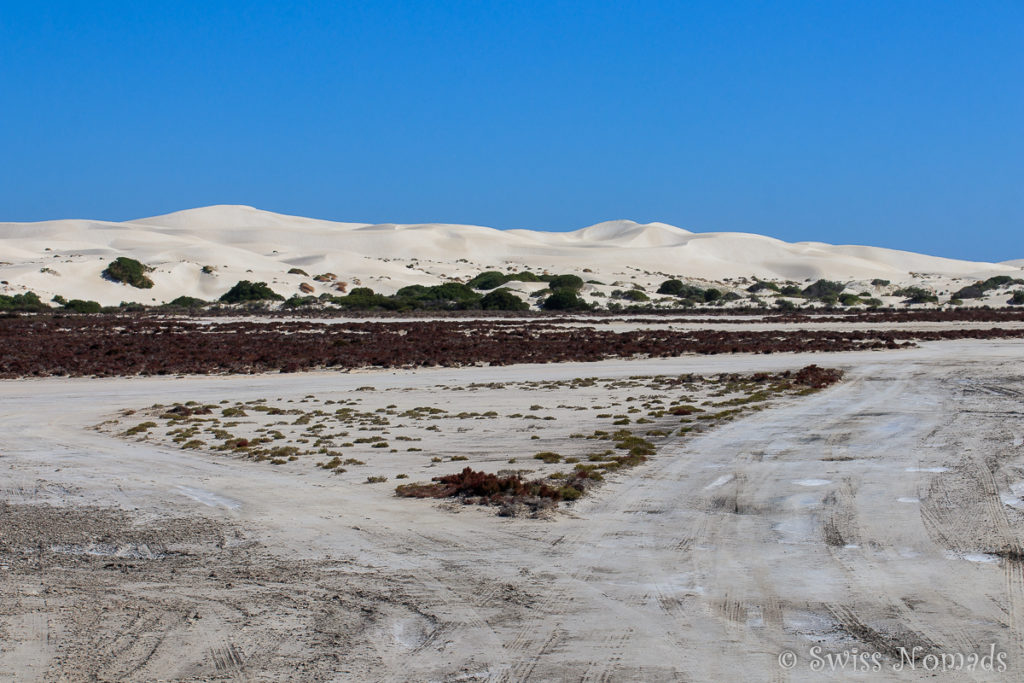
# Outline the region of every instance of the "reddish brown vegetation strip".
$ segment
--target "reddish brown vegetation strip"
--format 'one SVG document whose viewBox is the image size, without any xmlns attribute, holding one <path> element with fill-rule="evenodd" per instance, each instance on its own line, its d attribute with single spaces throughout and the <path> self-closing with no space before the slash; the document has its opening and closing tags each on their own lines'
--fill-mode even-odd
<svg viewBox="0 0 1024 683">
<path fill-rule="evenodd" d="M 843 371 L 835 368 L 821 368 L 814 363 L 801 369 L 794 374 L 793 379 L 794 383 L 817 389 L 825 388 L 840 381 L 843 375 Z"/>
<path fill-rule="evenodd" d="M 61 375 L 84 376 L 286 372 L 324 368 L 439 366 L 586 361 L 638 356 L 669 357 L 685 354 L 762 353 L 897 348 L 918 340 L 1024 338 L 1024 330 L 852 331 L 808 330 L 767 331 L 673 330 L 638 330 L 619 332 L 589 328 L 560 328 L 539 320 L 512 324 L 507 320 L 321 323 L 277 320 L 206 325 L 187 320 L 170 320 L 154 317 L 21 316 L 0 319 L 0 377 Z"/>
<path fill-rule="evenodd" d="M 556 502 L 564 498 L 560 489 L 548 485 L 541 480 L 531 481 L 524 481 L 517 475 L 502 476 L 476 471 L 467 466 L 460 473 L 433 478 L 434 484 L 411 484 L 398 486 L 396 490 L 397 495 L 405 497 L 425 498 L 473 497 L 482 499 L 482 503 L 497 504 L 523 500 L 527 498 L 544 498 Z"/>
</svg>

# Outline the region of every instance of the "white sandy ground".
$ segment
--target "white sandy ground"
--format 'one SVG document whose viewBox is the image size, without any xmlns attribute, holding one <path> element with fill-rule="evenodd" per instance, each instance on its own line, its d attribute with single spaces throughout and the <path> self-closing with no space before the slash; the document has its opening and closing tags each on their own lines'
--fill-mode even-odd
<svg viewBox="0 0 1024 683">
<path fill-rule="evenodd" d="M 939 322 L 912 320 L 897 322 L 851 321 L 816 321 L 812 318 L 789 322 L 767 321 L 749 322 L 750 317 L 721 316 L 705 317 L 695 312 L 680 314 L 679 319 L 690 319 L 686 322 L 667 322 L 676 316 L 665 316 L 663 323 L 660 317 L 649 316 L 643 317 L 627 315 L 606 323 L 599 318 L 567 315 L 561 315 L 543 318 L 543 325 L 559 328 L 590 328 L 615 332 L 638 330 L 676 330 L 680 331 L 717 330 L 738 332 L 767 331 L 777 330 L 784 331 L 818 330 L 857 331 L 896 330 L 909 331 L 979 330 L 1024 328 L 1024 321 L 971 321 L 967 320 Z M 267 317 L 249 316 L 189 317 L 189 321 L 209 325 L 229 325 L 239 322 L 264 322 Z M 275 320 L 315 323 L 344 326 L 351 323 L 352 319 L 335 317 L 294 317 L 285 315 Z M 385 320 L 389 323 L 440 321 L 452 322 L 452 318 L 424 316 L 416 318 L 390 317 Z M 458 317 L 459 322 L 478 320 L 495 320 L 491 317 L 467 315 Z"/>
<path fill-rule="evenodd" d="M 326 642 L 314 655 L 330 660 L 335 680 L 646 680 L 918 680 L 934 673 L 886 668 L 881 674 L 824 675 L 810 669 L 809 649 L 871 651 L 919 645 L 938 653 L 987 653 L 990 643 L 1009 657 L 1006 674 L 964 673 L 955 680 L 1020 680 L 1024 675 L 1024 579 L 1021 563 L 994 554 L 1021 544 L 1024 483 L 1024 346 L 1019 342 L 934 342 L 910 351 L 704 357 L 492 368 L 189 378 L 19 380 L 0 382 L 2 495 L 7 501 L 122 507 L 142 520 L 187 514 L 242 525 L 248 535 L 285 558 L 321 558 L 361 591 L 400 583 L 410 608 L 377 625 L 372 641 L 340 652 Z M 194 399 L 204 401 L 345 392 L 364 385 L 418 389 L 436 384 L 795 368 L 811 363 L 849 368 L 848 379 L 832 389 L 750 416 L 661 451 L 648 463 L 617 477 L 552 520 L 501 519 L 488 510 L 453 512 L 430 502 L 393 498 L 389 486 L 341 486 L 325 472 L 297 474 L 266 466 L 116 439 L 87 429 L 118 408 Z M 228 615 L 223 596 L 194 595 L 156 584 L 145 609 L 186 597 L 201 605 L 204 620 L 147 620 L 143 609 L 125 634 L 104 633 L 102 620 L 93 626 L 109 671 L 128 671 L 132 680 L 195 678 L 213 647 L 223 654 L 204 680 L 291 679 L 302 674 L 277 668 L 261 650 L 281 648 L 257 638 L 276 615 L 260 611 Z M 15 680 L 36 680 L 63 643 L 56 597 L 37 592 L 24 596 L 25 612 L 3 624 L 0 675 Z M 780 669 L 778 655 L 789 649 L 798 656 L 795 669 Z M 286 576 L 262 581 L 306 594 Z M 125 643 L 125 637 L 147 644 L 144 657 Z"/>
<path fill-rule="evenodd" d="M 298 295 L 302 283 L 312 286 L 314 294 L 337 293 L 332 282 L 314 282 L 316 274 L 333 273 L 350 287 L 362 285 L 388 295 L 409 284 L 431 285 L 457 278 L 465 280 L 485 270 L 573 273 L 604 284 L 586 286 L 584 295 L 641 285 L 651 292 L 669 276 L 739 286 L 753 277 L 802 282 L 824 277 L 848 282 L 852 291 L 867 291 L 889 304 L 900 299 L 885 297 L 886 289 L 870 287 L 872 278 L 925 286 L 941 294 L 994 275 L 1024 276 L 1024 262 L 997 264 L 954 260 L 868 246 L 838 246 L 815 242 L 788 243 L 768 237 L 743 233 L 694 233 L 662 223 L 639 224 L 627 220 L 611 221 L 565 233 L 440 224 L 411 225 L 342 223 L 272 213 L 244 206 L 213 206 L 120 223 L 85 220 L 62 220 L 33 223 L 0 223 L 0 282 L 0 294 L 34 291 L 47 301 L 55 294 L 113 305 L 123 302 L 163 303 L 183 295 L 212 301 L 240 280 L 265 281 L 282 296 Z M 129 256 L 155 268 L 152 289 L 142 290 L 103 280 L 100 272 L 117 256 Z M 544 287 L 542 283 L 511 283 L 507 286 L 526 294 Z M 969 303 L 1002 305 L 1008 297 L 1003 293 Z M 303 269 L 309 277 L 286 272 L 292 268 Z M 213 273 L 203 274 L 203 266 L 213 267 Z"/>
</svg>

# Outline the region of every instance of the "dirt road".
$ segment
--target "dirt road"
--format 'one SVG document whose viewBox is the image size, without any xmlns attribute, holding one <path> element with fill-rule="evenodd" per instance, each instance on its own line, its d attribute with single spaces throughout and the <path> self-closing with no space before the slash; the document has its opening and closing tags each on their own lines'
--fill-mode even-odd
<svg viewBox="0 0 1024 683">
<path fill-rule="evenodd" d="M 1024 550 L 1024 344 L 1003 342 L 932 343 L 911 351 L 668 359 L 540 366 L 373 373 L 375 386 L 422 387 L 446 382 L 796 368 L 811 362 L 848 368 L 847 381 L 820 394 L 791 401 L 666 449 L 550 520 L 498 519 L 491 510 L 449 509 L 430 502 L 396 499 L 380 487 L 339 487 L 324 473 L 301 474 L 116 439 L 87 429 L 116 409 L 184 398 L 207 400 L 349 390 L 366 382 L 367 374 L 318 374 L 223 378 L 13 381 L 0 383 L 0 497 L 5 524 L 0 531 L 0 678 L 15 680 L 634 680 L 869 680 L 873 674 L 851 670 L 879 663 L 887 680 L 934 677 L 941 656 L 1002 653 L 1007 671 L 960 673 L 960 680 L 1019 680 L 1024 674 Z M 879 659 L 852 659 L 836 674 L 823 657 L 854 650 Z M 895 669 L 903 653 L 918 653 L 914 668 Z"/>
</svg>

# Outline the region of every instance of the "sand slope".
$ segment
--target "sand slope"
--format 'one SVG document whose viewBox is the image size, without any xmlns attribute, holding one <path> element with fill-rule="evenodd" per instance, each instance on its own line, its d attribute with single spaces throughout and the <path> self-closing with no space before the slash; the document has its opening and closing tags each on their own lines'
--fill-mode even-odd
<svg viewBox="0 0 1024 683">
<path fill-rule="evenodd" d="M 720 281 L 727 278 L 756 277 L 799 281 L 820 278 L 863 281 L 879 278 L 900 282 L 929 280 L 950 285 L 998 274 L 1024 275 L 1024 262 L 978 263 L 865 246 L 838 246 L 814 242 L 788 243 L 768 237 L 742 233 L 694 233 L 662 223 L 640 224 L 625 220 L 605 222 L 576 231 L 562 233 L 442 224 L 411 225 L 343 223 L 272 213 L 245 206 L 224 205 L 201 208 L 119 223 L 87 220 L 64 220 L 30 223 L 0 223 L 0 281 L 0 294 L 32 290 L 44 297 L 88 298 L 110 305 L 123 301 L 162 302 L 184 295 L 213 300 L 241 279 L 265 281 L 285 297 L 298 292 L 301 283 L 313 284 L 316 294 L 332 290 L 332 284 L 313 282 L 312 276 L 330 271 L 351 286 L 362 285 L 387 294 L 409 284 L 434 284 L 458 277 L 467 278 L 485 269 L 532 269 L 538 271 L 582 273 L 607 285 L 654 285 L 670 276 Z M 124 254 L 155 268 L 153 289 L 141 290 L 103 280 L 100 274 L 110 259 Z M 308 277 L 286 272 L 297 267 L 307 271 Z M 515 286 L 527 292 L 538 286 L 523 283 Z M 213 273 L 202 273 L 203 266 L 212 266 Z"/>
</svg>

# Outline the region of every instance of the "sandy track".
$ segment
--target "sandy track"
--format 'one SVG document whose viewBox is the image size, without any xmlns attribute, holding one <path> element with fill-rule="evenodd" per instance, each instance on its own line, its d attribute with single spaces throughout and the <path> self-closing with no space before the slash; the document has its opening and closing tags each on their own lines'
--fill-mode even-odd
<svg viewBox="0 0 1024 683">
<path fill-rule="evenodd" d="M 446 382 L 790 368 L 812 363 L 849 366 L 848 382 L 817 395 L 792 401 L 659 452 L 650 463 L 620 476 L 551 521 L 502 519 L 477 509 L 453 513 L 429 502 L 395 499 L 376 487 L 339 488 L 318 473 L 300 474 L 115 439 L 84 429 L 118 407 L 185 399 L 301 394 L 366 384 L 367 374 L 318 374 L 229 378 L 17 381 L 0 383 L 2 498 L 27 527 L 38 521 L 38 552 L 3 558 L 0 675 L 16 679 L 107 678 L 206 680 L 288 679 L 483 680 L 818 680 L 822 674 L 810 670 L 809 649 L 880 651 L 888 678 L 922 678 L 929 672 L 890 670 L 899 648 L 922 647 L 922 653 L 987 652 L 990 643 L 1008 654 L 1007 680 L 1019 679 L 1024 662 L 1020 634 L 1024 604 L 1021 541 L 1024 484 L 1024 382 L 1019 369 L 1024 347 L 1019 343 L 937 343 L 902 352 L 662 359 L 650 361 L 372 373 L 375 386 L 420 386 Z M 132 554 L 130 572 L 104 570 L 111 557 L 48 553 L 45 547 L 88 532 L 137 549 L 140 538 L 175 552 Z M 777 655 L 787 649 L 798 655 L 795 669 L 780 668 Z M 87 605 L 95 612 L 86 622 L 68 613 Z M 102 510 L 83 517 L 84 505 Z"/>
</svg>

